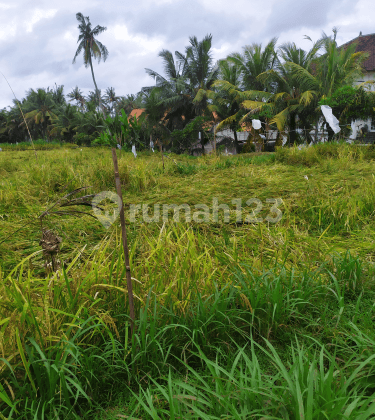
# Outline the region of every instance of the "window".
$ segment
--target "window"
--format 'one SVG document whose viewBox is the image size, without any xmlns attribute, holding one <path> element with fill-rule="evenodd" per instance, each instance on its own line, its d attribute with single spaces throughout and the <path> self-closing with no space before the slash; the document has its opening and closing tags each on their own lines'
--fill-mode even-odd
<svg viewBox="0 0 375 420">
<path fill-rule="evenodd" d="M 375 118 L 372 118 L 370 121 L 370 128 L 371 126 L 370 130 L 372 131 L 375 131 Z"/>
</svg>

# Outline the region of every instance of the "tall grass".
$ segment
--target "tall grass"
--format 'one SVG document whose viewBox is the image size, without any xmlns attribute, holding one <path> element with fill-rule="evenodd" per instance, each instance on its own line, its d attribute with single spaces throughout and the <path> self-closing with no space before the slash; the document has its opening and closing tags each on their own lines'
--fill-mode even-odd
<svg viewBox="0 0 375 420">
<path fill-rule="evenodd" d="M 77 148 L 77 145 L 69 143 L 65 143 L 57 141 L 47 141 L 40 139 L 33 141 L 36 150 L 50 150 L 62 148 Z M 28 141 L 23 142 L 15 143 L 12 144 L 6 143 L 0 143 L 0 148 L 4 151 L 19 151 L 34 150 L 33 144 Z"/>
<path fill-rule="evenodd" d="M 345 146 L 325 145 L 321 151 L 277 151 L 275 155 L 189 158 L 177 155 L 165 160 L 165 171 L 159 154 L 135 157 L 125 152 L 120 153 L 119 164 L 125 203 L 204 203 L 211 205 L 213 196 L 232 207 L 230 199 L 259 197 L 266 204 L 266 198 L 283 197 L 283 218 L 277 225 L 265 223 L 255 225 L 180 223 L 129 223 L 128 230 L 137 319 L 135 336 L 130 339 L 124 265 L 119 226 L 115 224 L 107 231 L 94 219 L 66 217 L 46 220 L 47 225 L 63 236 L 61 252 L 62 269 L 52 275 L 44 270 L 37 216 L 65 192 L 84 185 L 93 185 L 92 193 L 114 189 L 110 155 L 95 149 L 50 151 L 38 156 L 38 166 L 27 151 L 0 155 L 0 413 L 5 418 L 19 419 L 138 418 L 206 418 L 365 419 L 374 417 L 374 304 L 372 156 L 370 148 L 358 150 Z M 310 153 L 319 158 L 311 167 L 304 164 Z"/>
</svg>

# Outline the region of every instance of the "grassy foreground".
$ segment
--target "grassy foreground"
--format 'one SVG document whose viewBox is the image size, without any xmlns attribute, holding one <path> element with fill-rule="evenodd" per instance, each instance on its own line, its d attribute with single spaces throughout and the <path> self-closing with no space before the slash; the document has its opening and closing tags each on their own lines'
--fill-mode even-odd
<svg viewBox="0 0 375 420">
<path fill-rule="evenodd" d="M 41 248 L 39 215 L 68 192 L 83 186 L 92 186 L 81 195 L 115 190 L 111 157 L 109 149 L 63 149 L 40 151 L 37 162 L 32 151 L 3 151 L 0 155 L 0 417 L 16 419 L 113 419 L 117 418 L 160 419 L 243 419 L 247 418 L 302 419 L 360 419 L 375 418 L 374 249 L 374 169 L 375 149 L 367 147 L 330 144 L 301 150 L 281 149 L 274 154 L 195 158 L 175 155 L 165 159 L 165 171 L 159 154 L 142 153 L 136 160 L 131 153 L 117 152 L 127 218 L 138 326 L 132 342 L 129 336 L 125 273 L 118 221 L 107 230 L 92 216 L 50 216 L 44 224 L 62 237 L 60 272 L 47 274 Z M 174 222 L 171 214 L 167 222 L 144 223 L 140 217 L 130 222 L 129 204 L 205 204 L 211 208 L 214 198 L 230 207 L 230 222 Z M 265 208 L 257 215 L 264 219 L 271 211 L 267 198 L 282 198 L 282 219 L 277 223 L 236 223 L 235 199 L 259 198 Z"/>
</svg>

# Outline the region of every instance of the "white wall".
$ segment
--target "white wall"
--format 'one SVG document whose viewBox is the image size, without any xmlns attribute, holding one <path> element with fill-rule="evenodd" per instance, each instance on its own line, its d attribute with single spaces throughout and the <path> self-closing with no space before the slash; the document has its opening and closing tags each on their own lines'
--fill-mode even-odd
<svg viewBox="0 0 375 420">
<path fill-rule="evenodd" d="M 366 124 L 368 125 L 369 129 L 369 131 L 375 131 L 375 121 L 371 121 L 371 119 L 367 119 L 369 120 L 356 120 L 354 124 L 355 125 L 355 129 L 358 130 L 364 126 Z M 354 83 L 354 85 L 359 85 L 364 82 L 370 81 L 374 81 L 375 83 L 375 71 L 370 71 L 365 73 L 364 77 L 360 80 Z M 375 91 L 375 84 L 373 85 L 367 85 L 367 89 L 369 89 L 373 91 Z"/>
</svg>

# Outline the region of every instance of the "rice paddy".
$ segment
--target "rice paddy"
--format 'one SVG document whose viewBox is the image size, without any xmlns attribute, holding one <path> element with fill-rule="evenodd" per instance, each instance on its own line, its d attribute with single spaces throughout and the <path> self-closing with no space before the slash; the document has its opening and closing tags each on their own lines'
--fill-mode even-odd
<svg viewBox="0 0 375 420">
<path fill-rule="evenodd" d="M 81 187 L 89 187 L 81 196 L 115 190 L 111 152 L 104 148 L 60 148 L 39 151 L 37 161 L 32 150 L 3 150 L 0 157 L 0 415 L 7 419 L 97 419 L 242 419 L 246 418 L 321 419 L 369 419 L 375 416 L 374 252 L 375 150 L 371 147 L 336 144 L 324 144 L 304 149 L 278 149 L 275 153 L 193 157 L 170 154 L 163 162 L 159 153 L 142 152 L 137 156 L 117 150 L 127 225 L 136 308 L 136 331 L 132 339 L 129 334 L 129 313 L 119 219 L 107 230 L 94 216 L 90 207 L 77 209 L 91 214 L 50 214 L 42 223 L 62 239 L 59 254 L 61 267 L 56 273 L 47 268 L 40 243 L 41 231 L 39 216 L 65 195 Z M 211 209 L 214 199 L 229 206 L 229 220 L 226 224 L 221 210 L 219 220 L 175 222 L 171 211 L 168 220 L 146 223 L 141 211 L 133 222 L 129 205 L 149 204 L 151 216 L 153 205 L 205 205 Z M 281 219 L 276 223 L 265 220 L 272 213 L 270 199 L 280 198 Z M 244 222 L 260 202 L 263 207 L 257 215 L 263 222 Z M 241 200 L 245 211 L 240 223 L 235 202 Z M 260 199 L 246 206 L 248 199 Z"/>
</svg>

